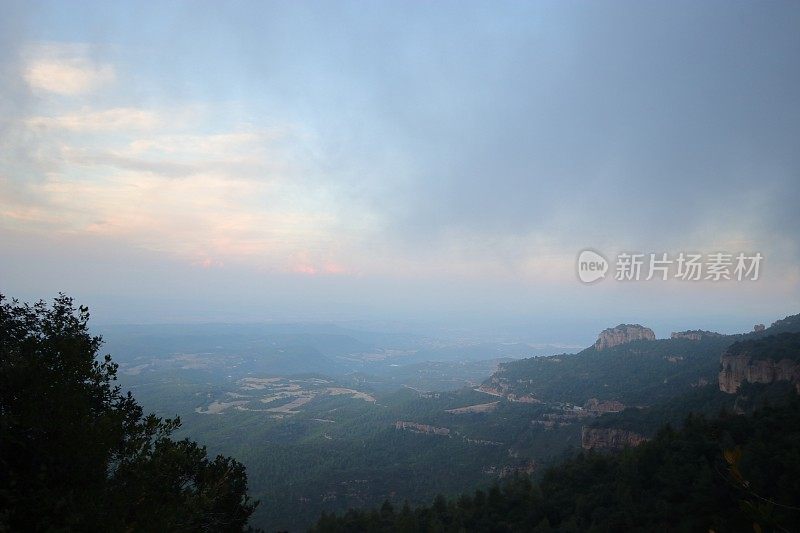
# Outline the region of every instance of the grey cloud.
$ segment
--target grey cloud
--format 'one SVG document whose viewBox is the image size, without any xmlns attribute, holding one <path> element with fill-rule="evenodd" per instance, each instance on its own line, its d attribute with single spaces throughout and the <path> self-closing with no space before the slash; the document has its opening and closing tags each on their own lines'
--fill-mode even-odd
<svg viewBox="0 0 800 533">
<path fill-rule="evenodd" d="M 74 39 L 110 41 L 122 51 L 120 73 L 135 64 L 138 69 L 125 94 L 126 104 L 168 105 L 176 101 L 247 101 L 237 120 L 290 119 L 313 131 L 316 145 L 300 154 L 314 160 L 307 187 L 332 188 L 343 210 L 380 214 L 379 237 L 391 251 L 422 258 L 455 240 L 478 253 L 510 255 L 529 234 L 545 235 L 565 247 L 614 245 L 655 249 L 712 241 L 728 230 L 785 262 L 785 271 L 797 273 L 800 182 L 800 6 L 797 2 L 649 1 L 576 3 L 560 2 L 317 3 L 141 4 L 129 9 L 74 7 Z M 484 288 L 453 286 L 436 300 L 443 314 L 455 306 L 481 315 L 495 311 L 513 315 L 537 307 L 565 315 L 618 313 L 620 322 L 647 313 L 653 300 L 634 290 L 613 303 L 615 295 L 588 296 L 582 287 L 571 293 L 541 296 L 542 285 L 494 287 L 489 279 L 476 282 Z M 658 312 L 683 317 L 687 307 L 715 311 L 737 308 L 738 318 L 755 308 L 765 316 L 791 310 L 798 300 L 797 288 L 791 294 L 758 293 L 742 306 L 735 290 L 721 303 L 708 305 L 706 293 L 678 294 Z M 378 312 L 403 301 L 409 316 L 436 299 L 431 291 L 387 290 L 391 282 L 375 282 L 367 291 Z M 25 35 L 4 17 L 0 17 L 0 69 L 14 68 L 15 45 Z M 0 91 L 15 98 L 0 100 L 0 118 L 15 115 L 16 100 L 24 104 L 25 90 L 0 74 Z M 179 176 L 191 171 L 182 165 L 153 167 L 151 162 L 116 158 L 106 164 Z M 305 285 L 300 282 L 282 298 L 294 305 Z M 341 290 L 341 302 L 365 286 L 360 282 Z M 21 11 L 20 4 L 4 3 L 2 10 Z M 219 297 L 249 292 L 237 287 Z"/>
<path fill-rule="evenodd" d="M 799 226 L 800 140 L 800 5 L 794 2 L 676 2 L 529 3 L 346 4 L 257 4 L 234 10 L 213 7 L 186 12 L 183 24 L 218 37 L 199 43 L 181 35 L 157 37 L 174 46 L 174 53 L 155 60 L 154 72 L 185 68 L 196 53 L 214 65 L 202 92 L 258 91 L 266 100 L 256 112 L 274 113 L 269 101 L 280 102 L 279 110 L 310 126 L 321 140 L 326 184 L 338 190 L 340 201 L 356 210 L 365 206 L 383 216 L 385 238 L 408 250 L 441 246 L 452 234 L 477 235 L 487 241 L 540 233 L 568 243 L 606 239 L 627 246 L 687 246 L 686 238 L 722 227 L 766 243 L 774 235 L 784 236 L 795 258 L 799 253 L 794 227 Z"/>
<path fill-rule="evenodd" d="M 540 231 L 572 240 L 604 234 L 626 243 L 652 242 L 654 246 L 678 245 L 689 234 L 720 225 L 763 239 L 775 233 L 792 236 L 800 218 L 795 207 L 800 196 L 800 91 L 800 31 L 800 6 L 790 2 L 763 4 L 718 2 L 609 2 L 590 4 L 498 4 L 486 10 L 473 3 L 456 10 L 395 5 L 357 15 L 345 9 L 313 17 L 301 8 L 274 16 L 274 25 L 285 25 L 258 63 L 273 91 L 288 94 L 293 86 L 302 89 L 288 98 L 318 127 L 337 163 L 340 185 L 388 216 L 390 237 L 412 246 L 440 245 L 437 236 L 457 232 L 504 236 Z M 318 37 L 310 42 L 298 42 L 310 33 Z M 297 42 L 292 38 L 290 28 L 299 29 Z"/>
</svg>

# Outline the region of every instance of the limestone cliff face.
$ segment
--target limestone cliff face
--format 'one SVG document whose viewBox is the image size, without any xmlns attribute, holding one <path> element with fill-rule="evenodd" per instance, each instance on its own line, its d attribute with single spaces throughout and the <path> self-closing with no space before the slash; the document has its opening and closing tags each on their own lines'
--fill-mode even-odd
<svg viewBox="0 0 800 533">
<path fill-rule="evenodd" d="M 722 368 L 719 374 L 719 386 L 721 391 L 732 394 L 737 392 L 743 383 L 760 383 L 767 384 L 777 381 L 789 381 L 795 385 L 796 390 L 800 393 L 800 364 L 788 359 L 776 361 L 772 359 L 754 359 L 747 353 L 733 355 L 726 353 L 721 356 L 721 364 Z"/>
<path fill-rule="evenodd" d="M 620 402 L 615 400 L 601 401 L 596 398 L 591 398 L 584 404 L 583 408 L 584 410 L 594 414 L 603 414 L 623 411 L 626 407 Z"/>
<path fill-rule="evenodd" d="M 439 435 L 448 436 L 451 431 L 447 428 L 439 427 L 407 421 L 396 421 L 395 428 L 399 430 L 406 430 L 418 433 L 432 434 Z"/>
<path fill-rule="evenodd" d="M 655 340 L 655 334 L 651 329 L 637 324 L 633 325 L 629 324 L 621 324 L 613 328 L 609 328 L 601 332 L 594 346 L 598 351 L 615 346 L 637 340 Z"/>
<path fill-rule="evenodd" d="M 690 331 L 674 332 L 670 335 L 672 339 L 686 339 L 695 341 L 699 341 L 703 338 L 710 337 L 721 337 L 722 334 L 710 331 L 700 330 L 688 330 Z"/>
<path fill-rule="evenodd" d="M 612 428 L 591 428 L 583 426 L 582 431 L 582 440 L 581 444 L 583 449 L 612 450 L 619 450 L 628 447 L 634 447 L 648 440 L 648 439 L 641 435 L 631 431 Z"/>
</svg>

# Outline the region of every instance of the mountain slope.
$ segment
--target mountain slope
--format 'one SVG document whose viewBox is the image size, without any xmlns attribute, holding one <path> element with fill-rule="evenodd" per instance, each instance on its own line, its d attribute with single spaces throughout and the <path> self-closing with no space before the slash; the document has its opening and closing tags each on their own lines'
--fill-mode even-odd
<svg viewBox="0 0 800 533">
<path fill-rule="evenodd" d="M 640 409 L 631 408 L 618 413 L 607 414 L 589 423 L 589 427 L 632 431 L 647 436 L 652 435 L 657 427 L 666 423 L 677 424 L 690 413 L 711 415 L 725 409 L 741 413 L 748 412 L 765 403 L 772 402 L 798 391 L 798 378 L 800 374 L 800 333 L 789 333 L 785 331 L 779 334 L 739 341 L 730 346 L 721 357 L 722 370 L 719 374 L 718 380 L 704 387 L 699 387 L 649 407 Z"/>
<path fill-rule="evenodd" d="M 720 357 L 730 345 L 737 341 L 758 339 L 781 332 L 800 332 L 800 314 L 778 321 L 763 331 L 739 335 L 704 335 L 698 340 L 679 338 L 655 340 L 636 340 L 599 350 L 594 345 L 578 353 L 532 358 L 502 364 L 496 373 L 482 385 L 483 390 L 505 396 L 528 396 L 544 402 L 564 402 L 582 406 L 588 399 L 616 400 L 627 406 L 640 406 L 651 405 L 673 398 L 700 386 L 716 383 L 719 370 Z"/>
<path fill-rule="evenodd" d="M 618 455 L 583 454 L 549 470 L 537 486 L 526 479 L 517 479 L 505 485 L 451 500 L 437 497 L 431 506 L 412 510 L 407 507 L 398 512 L 386 502 L 380 510 L 348 512 L 341 516 L 322 515 L 315 528 L 315 532 L 370 531 L 752 531 L 772 530 L 787 531 L 797 523 L 800 503 L 800 461 L 796 452 L 800 439 L 800 399 L 791 394 L 782 406 L 763 408 L 750 417 L 726 414 L 712 421 L 697 417 L 689 418 L 680 431 L 664 427 L 652 441 Z"/>
</svg>

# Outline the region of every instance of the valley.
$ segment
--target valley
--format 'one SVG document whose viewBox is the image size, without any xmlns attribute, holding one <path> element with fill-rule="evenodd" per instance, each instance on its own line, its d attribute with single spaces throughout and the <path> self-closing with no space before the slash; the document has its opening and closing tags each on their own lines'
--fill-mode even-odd
<svg viewBox="0 0 800 533">
<path fill-rule="evenodd" d="M 582 450 L 610 451 L 648 441 L 665 420 L 680 424 L 687 413 L 733 408 L 737 398 L 718 389 L 720 357 L 734 341 L 762 338 L 779 331 L 800 331 L 799 317 L 791 317 L 761 331 L 738 335 L 677 336 L 656 340 L 637 338 L 569 354 L 523 358 L 475 359 L 472 346 L 461 361 L 454 346 L 446 348 L 446 361 L 418 361 L 416 340 L 392 338 L 392 343 L 382 347 L 373 333 L 371 340 L 297 332 L 290 335 L 256 332 L 209 340 L 207 349 L 172 338 L 165 343 L 176 352 L 136 350 L 136 339 L 125 338 L 120 375 L 123 385 L 133 390 L 144 406 L 163 416 L 180 415 L 183 425 L 178 433 L 208 446 L 211 452 L 232 455 L 247 465 L 252 496 L 262 501 L 253 517 L 253 524 L 268 529 L 304 530 L 322 513 L 380 505 L 384 501 L 422 506 L 438 494 L 453 496 L 476 487 L 485 487 L 518 474 L 539 476 L 549 467 Z M 312 371 L 307 354 L 322 364 L 322 371 Z M 110 349 L 122 341 L 107 334 Z M 296 372 L 290 370 L 295 357 Z"/>
</svg>

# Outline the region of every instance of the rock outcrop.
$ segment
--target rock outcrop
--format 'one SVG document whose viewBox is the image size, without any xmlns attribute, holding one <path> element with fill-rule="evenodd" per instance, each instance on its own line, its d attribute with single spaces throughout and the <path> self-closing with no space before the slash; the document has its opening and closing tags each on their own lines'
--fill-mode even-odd
<svg viewBox="0 0 800 533">
<path fill-rule="evenodd" d="M 504 397 L 508 394 L 508 383 L 504 379 L 494 376 L 490 379 L 490 384 L 484 384 L 478 387 L 476 390 L 493 396 Z"/>
<path fill-rule="evenodd" d="M 597 351 L 634 341 L 639 340 L 655 340 L 655 334 L 651 329 L 637 324 L 633 325 L 629 324 L 621 324 L 613 328 L 609 328 L 601 332 L 594 346 Z"/>
<path fill-rule="evenodd" d="M 506 397 L 508 400 L 512 402 L 533 404 L 542 403 L 541 401 L 529 394 L 523 394 L 519 396 L 513 393 L 509 393 Z"/>
<path fill-rule="evenodd" d="M 495 401 L 495 402 L 473 405 L 457 408 L 445 410 L 445 412 L 453 414 L 484 413 L 495 411 L 498 405 L 499 405 L 499 401 Z"/>
<path fill-rule="evenodd" d="M 794 384 L 798 393 L 800 393 L 800 364 L 789 359 L 782 359 L 778 361 L 771 359 L 753 359 L 747 352 L 734 355 L 726 353 L 721 356 L 721 364 L 722 368 L 719 374 L 719 387 L 721 391 L 732 394 L 737 392 L 743 383 L 757 383 L 768 384 L 777 381 L 788 381 Z"/>
<path fill-rule="evenodd" d="M 628 447 L 635 447 L 649 439 L 637 433 L 627 430 L 612 428 L 591 428 L 583 426 L 582 431 L 581 445 L 583 449 L 588 450 L 592 449 L 601 450 L 619 450 Z"/>
<path fill-rule="evenodd" d="M 765 329 L 766 329 L 764 324 L 756 324 L 755 326 L 754 324 L 753 332 L 755 332 L 757 333 L 765 331 Z"/>
<path fill-rule="evenodd" d="M 596 398 L 591 398 L 584 404 L 583 408 L 584 410 L 594 414 L 603 414 L 623 411 L 626 407 L 620 402 L 615 400 L 601 401 Z"/>
<path fill-rule="evenodd" d="M 672 339 L 686 339 L 696 341 L 709 337 L 720 337 L 724 335 L 716 332 L 701 330 L 689 330 L 687 331 L 678 332 L 674 332 L 670 335 Z"/>
<path fill-rule="evenodd" d="M 395 428 L 399 430 L 406 430 L 418 433 L 430 434 L 446 436 L 450 435 L 450 429 L 442 427 L 439 427 L 407 421 L 396 421 Z"/>
<path fill-rule="evenodd" d="M 491 466 L 484 469 L 483 472 L 490 475 L 495 476 L 501 479 L 519 475 L 523 475 L 528 476 L 534 473 L 536 469 L 536 463 L 533 461 L 525 461 L 516 465 L 508 465 L 500 467 L 495 466 Z"/>
</svg>

